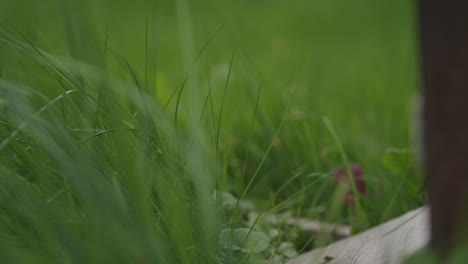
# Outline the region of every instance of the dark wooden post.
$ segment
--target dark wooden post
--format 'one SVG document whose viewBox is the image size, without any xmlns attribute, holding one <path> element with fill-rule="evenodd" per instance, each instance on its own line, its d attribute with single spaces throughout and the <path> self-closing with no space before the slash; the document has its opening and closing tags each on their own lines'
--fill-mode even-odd
<svg viewBox="0 0 468 264">
<path fill-rule="evenodd" d="M 424 118 L 425 166 L 428 183 L 428 197 L 431 208 L 431 246 L 442 256 L 450 253 L 456 243 L 462 240 L 467 242 L 468 210 L 468 1 L 460 0 L 419 0 L 419 17 L 422 58 L 422 77 L 424 100 Z"/>
</svg>

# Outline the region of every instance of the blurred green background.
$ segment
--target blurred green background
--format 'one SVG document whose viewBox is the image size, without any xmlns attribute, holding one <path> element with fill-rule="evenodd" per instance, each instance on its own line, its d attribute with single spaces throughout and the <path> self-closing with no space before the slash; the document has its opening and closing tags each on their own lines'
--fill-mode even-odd
<svg viewBox="0 0 468 264">
<path fill-rule="evenodd" d="M 353 1 L 334 0 L 168 1 L 143 1 L 1 0 L 0 5 L 0 58 L 2 102 L 1 159 L 6 184 L 2 191 L 1 232 L 0 240 L 16 250 L 2 252 L 13 261 L 44 261 L 61 256 L 60 263 L 79 261 L 96 262 L 113 259 L 125 263 L 140 255 L 142 264 L 157 259 L 162 263 L 229 262 L 229 253 L 220 252 L 214 241 L 218 231 L 227 226 L 238 227 L 242 221 L 210 202 L 213 190 L 225 191 L 251 202 L 259 212 L 290 213 L 298 216 L 350 224 L 358 232 L 423 204 L 422 182 L 413 153 L 411 138 L 413 120 L 410 113 L 412 99 L 417 96 L 418 80 L 414 1 L 359 0 Z M 337 204 L 337 187 L 331 174 L 334 169 L 348 165 L 342 154 L 362 168 L 367 191 L 354 207 Z M 66 97 L 36 118 L 33 113 L 70 88 L 77 94 Z M 56 195 L 60 205 L 50 208 L 46 200 Z M 108 226 L 119 214 L 127 220 Z M 106 236 L 90 235 L 95 230 L 105 230 Z M 334 138 L 324 119 L 329 120 L 336 134 Z M 105 214 L 99 208 L 117 206 Z M 40 205 L 48 210 L 36 212 L 33 208 Z M 47 222 L 55 218 L 61 229 Z M 25 129 L 20 125 L 34 116 Z M 120 211 L 122 205 L 135 209 Z M 134 132 L 111 132 L 120 129 Z M 17 191 L 26 197 L 16 198 Z M 134 243 L 130 250 L 124 245 Z"/>
</svg>

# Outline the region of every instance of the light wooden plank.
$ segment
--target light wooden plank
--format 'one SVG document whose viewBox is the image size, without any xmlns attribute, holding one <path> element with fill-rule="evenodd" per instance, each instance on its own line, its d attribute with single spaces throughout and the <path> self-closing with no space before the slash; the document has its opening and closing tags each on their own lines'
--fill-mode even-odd
<svg viewBox="0 0 468 264">
<path fill-rule="evenodd" d="M 314 235 L 321 232 L 331 233 L 335 238 L 341 239 L 349 237 L 351 234 L 351 227 L 347 225 L 342 225 L 311 220 L 304 218 L 297 218 L 289 216 L 285 218 L 275 214 L 262 214 L 262 220 L 266 222 L 270 225 L 286 225 L 289 227 L 294 227 L 299 229 L 305 232 L 309 232 Z M 258 218 L 259 214 L 256 212 L 250 212 L 249 215 L 249 219 L 254 220 Z"/>
<path fill-rule="evenodd" d="M 376 264 L 385 263 L 393 264 L 400 263 L 403 258 L 415 252 L 425 246 L 429 240 L 429 211 L 428 207 L 422 207 L 405 214 L 366 231 L 343 240 L 338 241 L 324 248 L 320 248 L 301 255 L 289 261 L 287 264 L 346 264 L 350 263 L 367 264 Z"/>
</svg>

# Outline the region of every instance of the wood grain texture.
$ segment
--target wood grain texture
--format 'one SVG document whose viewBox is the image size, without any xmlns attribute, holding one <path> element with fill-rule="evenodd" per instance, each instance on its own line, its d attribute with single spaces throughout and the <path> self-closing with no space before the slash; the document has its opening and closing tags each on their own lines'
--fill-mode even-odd
<svg viewBox="0 0 468 264">
<path fill-rule="evenodd" d="M 426 206 L 418 209 L 411 211 L 395 219 L 391 220 L 371 229 L 343 240 L 334 243 L 324 248 L 320 248 L 301 255 L 289 261 L 287 264 L 351 264 L 355 263 L 364 264 L 374 264 L 387 263 L 392 264 L 400 263 L 403 258 L 412 254 L 426 245 L 429 241 L 430 236 L 429 219 L 429 210 Z"/>
</svg>

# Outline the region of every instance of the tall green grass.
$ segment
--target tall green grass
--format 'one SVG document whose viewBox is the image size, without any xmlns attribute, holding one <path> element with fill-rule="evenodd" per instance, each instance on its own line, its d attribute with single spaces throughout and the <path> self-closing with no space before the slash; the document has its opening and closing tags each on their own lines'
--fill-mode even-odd
<svg viewBox="0 0 468 264">
<path fill-rule="evenodd" d="M 243 202 L 251 201 L 258 212 L 283 213 L 341 223 L 351 223 L 356 230 L 362 230 L 422 204 L 420 182 L 409 139 L 408 105 L 417 88 L 412 5 L 407 1 L 289 1 L 134 1 L 130 3 L 111 1 L 51 1 L 5 1 L 0 3 L 0 123 L 0 259 L 6 263 L 74 262 L 91 263 L 115 262 L 200 263 L 223 263 L 259 260 L 234 253 L 232 241 L 225 247 L 219 236 L 229 229 L 231 241 L 237 227 L 253 228 L 243 220 Z M 358 198 L 359 209 L 345 208 L 330 172 L 335 168 L 348 166 L 349 162 L 358 163 L 364 170 L 367 193 Z M 226 212 L 227 191 L 242 200 L 235 200 L 234 211 Z M 309 247 L 292 234 L 284 234 L 284 238 L 296 243 L 297 249 Z M 322 121 L 325 115 L 331 120 L 326 124 Z"/>
</svg>

